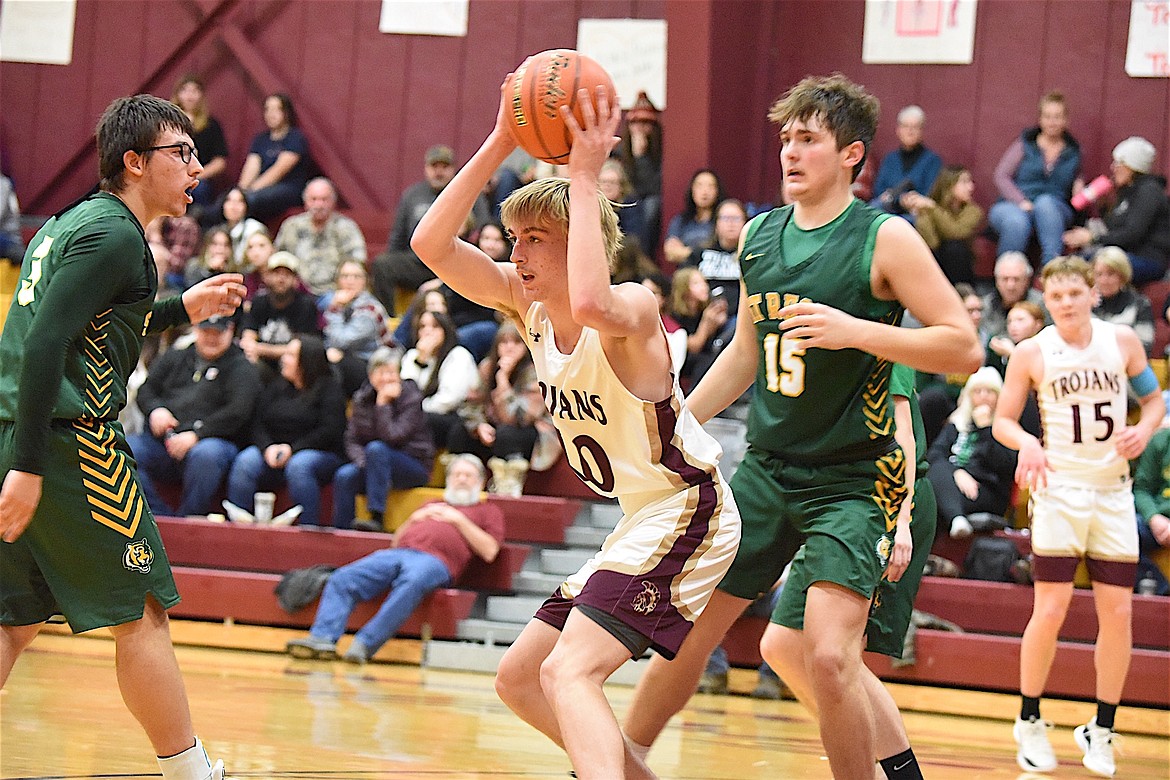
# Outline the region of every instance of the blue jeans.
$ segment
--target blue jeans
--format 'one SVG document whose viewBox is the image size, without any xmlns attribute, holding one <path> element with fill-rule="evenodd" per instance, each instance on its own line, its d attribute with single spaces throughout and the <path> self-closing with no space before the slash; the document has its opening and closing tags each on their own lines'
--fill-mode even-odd
<svg viewBox="0 0 1170 780">
<path fill-rule="evenodd" d="M 485 358 L 489 350 L 499 327 L 498 323 L 493 320 L 483 320 L 469 323 L 457 328 L 457 334 L 458 342 L 472 354 L 477 364 Z"/>
<path fill-rule="evenodd" d="M 166 450 L 163 442 L 148 433 L 129 435 L 127 439 L 139 468 L 139 479 L 146 501 L 155 515 L 207 515 L 211 510 L 213 501 L 234 459 L 239 451 L 237 446 L 228 440 L 212 437 L 201 439 L 190 449 L 182 461 L 175 461 Z M 156 490 L 154 483 L 155 479 L 165 482 L 182 482 L 180 504 L 177 510 L 169 506 Z"/>
<path fill-rule="evenodd" d="M 378 612 L 354 636 L 373 654 L 393 636 L 425 597 L 450 581 L 450 574 L 440 559 L 428 553 L 406 548 L 392 548 L 375 552 L 336 570 L 327 580 L 311 630 L 313 637 L 336 642 L 344 632 L 350 614 L 358 602 L 369 600 L 390 589 Z"/>
<path fill-rule="evenodd" d="M 318 525 L 320 517 L 320 495 L 321 487 L 330 483 L 341 461 L 340 456 L 331 452 L 309 449 L 294 452 L 282 469 L 273 469 L 264 462 L 262 451 L 254 445 L 247 448 L 238 455 L 231 467 L 228 480 L 228 501 L 243 508 L 253 512 L 253 496 L 258 489 L 274 490 L 287 484 L 290 497 L 294 503 L 302 506 L 303 511 L 299 518 L 299 525 Z"/>
<path fill-rule="evenodd" d="M 333 524 L 335 528 L 344 529 L 351 528 L 354 520 L 356 496 L 363 492 L 366 496 L 369 509 L 374 512 L 384 513 L 387 496 L 391 488 L 397 489 L 418 487 L 427 483 L 430 473 L 421 462 L 380 440 L 374 440 L 365 445 L 366 466 L 361 467 L 352 462 L 341 465 L 334 476 L 334 503 Z"/>
<path fill-rule="evenodd" d="M 999 236 L 997 256 L 1007 251 L 1026 252 L 1031 237 L 1034 231 L 1041 248 L 1042 263 L 1046 263 L 1063 252 L 1063 234 L 1072 220 L 1073 212 L 1070 203 L 1049 194 L 1043 194 L 1034 199 L 1032 212 L 1026 212 L 1013 202 L 1000 200 L 991 207 L 987 220 Z"/>
</svg>

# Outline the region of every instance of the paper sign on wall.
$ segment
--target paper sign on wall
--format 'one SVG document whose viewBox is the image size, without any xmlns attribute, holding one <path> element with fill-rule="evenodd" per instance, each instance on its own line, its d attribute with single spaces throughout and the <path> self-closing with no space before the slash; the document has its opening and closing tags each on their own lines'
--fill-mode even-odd
<svg viewBox="0 0 1170 780">
<path fill-rule="evenodd" d="M 973 56 L 977 0 L 866 0 L 862 61 L 869 64 L 971 64 Z"/>
<path fill-rule="evenodd" d="M 71 63 L 75 12 L 75 0 L 5 0 L 0 6 L 0 60 L 6 61 L 66 65 Z"/>
<path fill-rule="evenodd" d="M 1132 0 L 1126 63 L 1126 73 L 1132 77 L 1170 77 L 1170 0 Z"/>
<path fill-rule="evenodd" d="M 660 110 L 666 108 L 666 62 L 667 22 L 662 19 L 580 19 L 578 25 L 577 50 L 598 61 L 611 76 L 624 108 L 631 108 L 639 91 L 645 91 L 653 104 Z"/>
<path fill-rule="evenodd" d="M 432 35 L 462 37 L 467 35 L 469 0 L 383 0 L 379 23 L 379 31 L 385 33 Z"/>
</svg>

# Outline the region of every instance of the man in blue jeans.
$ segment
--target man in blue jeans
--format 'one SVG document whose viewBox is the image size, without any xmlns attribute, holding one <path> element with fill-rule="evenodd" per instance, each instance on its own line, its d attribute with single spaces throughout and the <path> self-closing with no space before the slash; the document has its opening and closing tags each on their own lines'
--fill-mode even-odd
<svg viewBox="0 0 1170 780">
<path fill-rule="evenodd" d="M 306 659 L 336 659 L 336 643 L 345 630 L 348 618 L 358 602 L 369 600 L 390 589 L 377 614 L 358 631 L 342 660 L 359 664 L 365 663 L 392 637 L 426 596 L 460 577 L 473 555 L 489 563 L 495 560 L 505 533 L 502 509 L 483 500 L 486 473 L 482 462 L 472 454 L 455 455 L 448 466 L 444 501 L 429 502 L 411 514 L 395 534 L 392 547 L 372 553 L 333 572 L 326 584 L 309 637 L 289 641 L 285 650 L 294 657 Z"/>
<path fill-rule="evenodd" d="M 196 325 L 193 347 L 165 352 L 151 365 L 148 377 L 138 392 L 137 403 L 147 419 L 147 431 L 126 438 L 139 467 L 139 478 L 148 504 L 155 515 L 207 515 L 225 476 L 239 450 L 238 440 L 247 434 L 260 386 L 259 371 L 233 343 L 234 326 L 228 317 L 213 317 Z M 170 506 L 156 491 L 154 480 L 183 483 L 178 509 Z"/>
</svg>

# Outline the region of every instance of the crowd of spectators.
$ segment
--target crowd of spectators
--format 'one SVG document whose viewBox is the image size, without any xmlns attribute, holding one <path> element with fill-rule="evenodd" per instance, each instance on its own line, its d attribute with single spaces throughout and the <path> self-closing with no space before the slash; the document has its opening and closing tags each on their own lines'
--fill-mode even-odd
<svg viewBox="0 0 1170 780">
<path fill-rule="evenodd" d="M 162 513 L 198 514 L 217 510 L 209 503 L 226 480 L 229 499 L 241 518 L 251 511 L 252 492 L 288 481 L 306 526 L 318 521 L 320 485 L 335 482 L 335 524 L 354 522 L 353 496 L 364 491 L 376 525 L 387 489 L 425 483 L 436 451 L 475 454 L 491 465 L 493 489 L 518 494 L 534 457 L 548 449 L 547 419 L 526 351 L 514 327 L 443 285 L 409 248 L 412 230 L 458 169 L 455 149 L 439 143 L 425 151 L 422 178 L 402 192 L 388 236 L 369 236 L 340 208 L 337 188 L 317 167 L 289 96 L 275 93 L 264 98 L 263 120 L 234 183 L 227 178 L 230 153 L 199 78 L 190 75 L 178 83 L 172 99 L 193 119 L 203 170 L 191 216 L 164 219 L 147 227 L 165 289 L 173 291 L 225 270 L 245 273 L 249 300 L 233 320 L 200 327 L 139 373 L 141 429 L 133 439 L 153 506 Z M 1097 317 L 1132 326 L 1149 352 L 1155 347 L 1156 320 L 1170 321 L 1170 301 L 1146 299 L 1142 287 L 1165 276 L 1170 260 L 1170 212 L 1165 179 L 1155 173 L 1155 147 L 1136 135 L 1116 143 L 1109 172 L 1089 185 L 1064 95 L 1052 91 L 1039 101 L 1037 122 L 1010 141 L 995 170 L 992 202 L 979 203 L 975 178 L 962 160 L 948 160 L 927 145 L 927 113 L 908 105 L 897 113 L 895 149 L 873 149 L 853 188 L 858 197 L 915 226 L 962 297 L 986 349 L 985 369 L 1001 377 L 1017 343 L 1042 329 L 1049 319 L 1034 281 L 1039 267 L 1059 254 L 1082 254 L 1096 267 Z M 694 172 L 677 210 L 662 202 L 663 133 L 658 108 L 642 93 L 627 114 L 613 159 L 602 168 L 598 185 L 617 204 L 625 241 L 613 274 L 614 282 L 641 282 L 658 293 L 665 328 L 684 390 L 697 382 L 732 335 L 739 302 L 738 240 L 748 220 L 784 200 L 782 182 L 774 203 L 745 203 L 726 190 L 717 171 L 704 167 Z M 940 502 L 940 528 L 967 534 L 971 513 L 1006 511 L 1002 484 L 994 484 L 989 501 L 968 479 L 988 438 L 981 434 L 984 403 L 971 408 L 969 394 L 990 392 L 970 385 L 968 376 L 919 376 L 923 417 L 952 501 Z M 554 170 L 519 152 L 504 163 L 468 217 L 464 236 L 500 263 L 509 260 L 509 241 L 498 221 L 499 203 L 517 186 Z M 176 507 L 168 506 L 149 481 L 155 478 L 184 483 Z M 992 280 L 977 277 L 977 256 L 996 246 Z M 231 404 L 213 394 L 228 375 L 241 389 Z M 1032 407 L 1022 417 L 1029 430 L 1040 425 Z"/>
</svg>

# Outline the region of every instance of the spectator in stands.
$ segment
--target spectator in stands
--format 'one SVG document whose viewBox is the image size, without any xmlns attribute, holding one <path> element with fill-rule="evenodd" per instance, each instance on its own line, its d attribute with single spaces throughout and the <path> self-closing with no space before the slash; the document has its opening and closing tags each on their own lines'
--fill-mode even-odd
<svg viewBox="0 0 1170 780">
<path fill-rule="evenodd" d="M 619 250 L 611 271 L 611 279 L 613 284 L 619 284 L 627 282 L 638 282 L 659 271 L 658 267 L 635 241 L 628 244 L 624 243 Z"/>
<path fill-rule="evenodd" d="M 604 163 L 598 177 L 598 184 L 601 191 L 611 202 L 625 206 L 617 210 L 620 229 L 623 235 L 623 246 L 637 246 L 644 252 L 651 248 L 641 243 L 645 231 L 641 204 L 633 198 L 633 188 L 619 159 L 611 159 Z"/>
<path fill-rule="evenodd" d="M 1067 107 L 1062 92 L 1050 92 L 1039 101 L 1039 126 L 1026 129 L 1006 150 L 995 170 L 995 183 L 1001 198 L 989 211 L 989 222 L 999 236 L 998 255 L 1010 251 L 1025 252 L 1033 234 L 1039 242 L 1043 264 L 1062 253 L 1063 233 L 1073 218 L 1073 209 L 1069 202 L 1081 168 L 1081 152 L 1078 142 L 1067 130 Z"/>
<path fill-rule="evenodd" d="M 243 308 L 245 312 L 250 308 L 252 299 L 261 291 L 267 289 L 264 283 L 263 278 L 268 269 L 268 263 L 275 250 L 270 236 L 266 229 L 250 235 L 245 246 L 244 264 L 245 276 L 245 286 L 247 290 L 246 301 Z"/>
<path fill-rule="evenodd" d="M 257 490 L 273 490 L 285 485 L 295 505 L 300 507 L 299 522 L 304 526 L 319 525 L 321 488 L 330 483 L 342 461 L 343 437 L 346 426 L 346 399 L 327 359 L 323 342 L 318 335 L 299 334 L 288 345 L 280 359 L 280 374 L 260 391 L 249 446 L 235 458 L 228 476 L 228 500 L 224 505 L 233 521 L 253 512 L 253 497 Z"/>
<path fill-rule="evenodd" d="M 518 146 L 504 161 L 497 170 L 490 185 L 491 193 L 491 219 L 498 221 L 499 217 L 499 206 L 508 195 L 518 187 L 530 182 L 534 179 L 536 159 Z"/>
<path fill-rule="evenodd" d="M 460 295 L 445 284 L 440 284 L 439 288 L 445 299 L 446 310 L 455 324 L 460 344 L 466 348 L 477 362 L 486 357 L 499 326 L 495 310 L 476 303 Z M 508 263 L 511 247 L 504 233 L 502 226 L 495 222 L 488 222 L 480 227 L 475 243 L 482 251 L 497 262 Z"/>
<path fill-rule="evenodd" d="M 1033 301 L 1025 300 L 1014 304 L 1008 314 L 1006 324 L 1006 334 L 988 339 L 985 364 L 995 369 L 1001 377 L 1005 375 L 1007 364 L 1017 345 L 1024 340 L 1037 334 L 1045 325 L 1045 314 L 1041 306 Z"/>
<path fill-rule="evenodd" d="M 520 496 L 538 437 L 536 423 L 546 415 L 531 356 L 515 324 L 508 322 L 501 325 L 488 356 L 479 366 L 479 382 L 459 411 L 465 424 L 451 427 L 447 440 L 447 450 L 452 453 L 471 453 L 487 462 L 493 476 L 491 490 L 498 494 Z"/>
<path fill-rule="evenodd" d="M 368 279 L 365 264 L 357 260 L 344 260 L 337 270 L 336 289 L 327 295 L 323 315 L 325 323 L 323 333 L 329 361 L 337 366 L 346 398 L 351 395 L 365 382 L 368 361 L 375 350 L 389 341 L 388 317 L 383 306 L 368 289 Z"/>
<path fill-rule="evenodd" d="M 688 187 L 683 211 L 673 217 L 669 224 L 663 247 L 666 260 L 672 265 L 677 265 L 685 261 L 694 249 L 710 245 L 714 239 L 715 219 L 715 206 L 725 198 L 724 190 L 716 173 L 709 169 L 701 169 L 693 174 Z"/>
<path fill-rule="evenodd" d="M 203 280 L 219 274 L 237 271 L 230 235 L 226 229 L 220 227 L 209 230 L 204 237 L 202 250 L 197 260 L 186 265 L 184 288 L 188 288 Z"/>
<path fill-rule="evenodd" d="M 1093 259 L 1094 275 L 1094 289 L 1099 300 L 1092 310 L 1096 318 L 1114 323 L 1127 325 L 1133 329 L 1149 356 L 1154 342 L 1155 334 L 1154 318 L 1151 303 L 1147 297 L 1132 286 L 1132 272 L 1129 257 L 1123 249 L 1108 245 L 1096 252 Z"/>
<path fill-rule="evenodd" d="M 1043 295 L 1031 286 L 1033 273 L 1033 269 L 1023 252 L 1012 251 L 1001 254 L 997 259 L 993 270 L 994 288 L 984 296 L 984 310 L 982 315 L 983 329 L 990 337 L 1006 335 L 1007 314 L 1016 303 L 1022 300 L 1028 300 L 1043 306 Z"/>
<path fill-rule="evenodd" d="M 983 210 L 973 201 L 974 183 L 970 171 L 960 165 L 946 165 L 940 173 L 929 196 L 915 199 L 912 210 L 917 230 L 931 249 L 943 272 L 952 283 L 972 283 L 974 279 L 974 261 L 973 242 L 977 230 L 983 219 Z"/>
<path fill-rule="evenodd" d="M 483 464 L 472 455 L 460 455 L 449 462 L 443 501 L 431 501 L 412 513 L 396 532 L 390 548 L 375 552 L 333 572 L 327 580 L 309 636 L 289 641 L 286 651 L 294 657 L 308 659 L 336 659 L 336 643 L 345 631 L 348 619 L 358 601 L 368 601 L 390 590 L 375 616 L 358 631 L 342 659 L 350 663 L 365 664 L 399 629 L 423 599 L 437 589 L 458 580 L 474 556 L 488 563 L 494 562 L 504 538 L 505 524 L 501 508 L 482 499 L 485 476 Z"/>
<path fill-rule="evenodd" d="M 396 344 L 404 349 L 414 348 L 415 330 L 418 318 L 424 311 L 448 313 L 446 296 L 444 294 L 442 280 L 435 279 L 424 283 L 414 295 L 404 314 L 398 318 L 398 323 L 393 335 L 393 339 Z"/>
<path fill-rule="evenodd" d="M 248 240 L 254 234 L 260 232 L 268 233 L 264 224 L 248 216 L 248 204 L 244 192 L 238 187 L 233 187 L 225 195 L 222 202 L 223 224 L 219 226 L 227 230 L 231 241 L 233 259 L 235 268 L 247 271 L 249 265 L 245 256 Z"/>
<path fill-rule="evenodd" d="M 1087 227 L 1074 227 L 1064 233 L 1064 245 L 1091 258 L 1101 246 L 1115 246 L 1125 251 L 1131 265 L 1134 284 L 1139 285 L 1163 278 L 1170 263 L 1170 203 L 1166 196 L 1166 179 L 1151 172 L 1155 157 L 1155 146 L 1143 138 L 1135 136 L 1123 140 L 1113 149 L 1111 173 L 1117 189 L 1113 207 L 1105 209 L 1103 219 L 1090 219 Z"/>
<path fill-rule="evenodd" d="M 1146 449 L 1138 459 L 1134 473 L 1133 489 L 1136 510 L 1140 553 L 1137 581 L 1148 578 L 1154 581 L 1154 593 L 1158 595 L 1170 595 L 1170 586 L 1165 575 L 1149 556 L 1162 548 L 1170 548 L 1170 428 L 1162 427 L 1153 435 Z"/>
<path fill-rule="evenodd" d="M 247 194 L 251 215 L 257 219 L 266 222 L 280 216 L 286 211 L 301 204 L 303 188 L 311 176 L 313 166 L 307 139 L 297 125 L 294 107 L 288 95 L 276 92 L 264 99 L 263 118 L 267 129 L 254 136 L 237 185 Z"/>
<path fill-rule="evenodd" d="M 452 428 L 462 428 L 459 411 L 478 382 L 479 376 L 476 362 L 468 350 L 460 345 L 454 323 L 446 312 L 428 309 L 418 314 L 415 320 L 413 341 L 415 345 L 404 356 L 401 371 L 403 379 L 413 380 L 420 388 L 423 398 L 422 404 L 436 444 L 445 448 Z"/>
<path fill-rule="evenodd" d="M 268 260 L 267 269 L 262 272 L 265 289 L 253 299 L 251 306 L 242 318 L 240 345 L 251 362 L 256 363 L 262 361 L 272 369 L 276 369 L 282 356 L 291 350 L 296 334 L 305 333 L 320 334 L 319 317 L 315 299 L 310 293 L 299 291 L 298 259 L 289 252 L 275 252 Z"/>
<path fill-rule="evenodd" d="M 18 265 L 22 262 L 25 251 L 21 234 L 21 214 L 18 200 L 10 179 L 6 176 L 0 175 L 0 259 L 6 259 L 13 263 Z"/>
<path fill-rule="evenodd" d="M 291 252 L 299 258 L 301 279 L 315 295 L 322 296 L 334 289 L 334 284 L 340 264 L 350 260 L 359 262 L 364 266 L 367 259 L 366 241 L 358 225 L 350 218 L 337 212 L 337 192 L 331 181 L 324 177 L 316 177 L 306 184 L 303 193 L 304 212 L 288 217 L 282 224 L 273 243 L 277 250 Z"/>
<path fill-rule="evenodd" d="M 127 438 L 140 469 L 139 478 L 145 498 L 155 515 L 206 515 L 212 510 L 213 502 L 242 443 L 249 439 L 252 416 L 261 383 L 256 369 L 233 343 L 234 325 L 229 317 L 212 317 L 196 326 L 193 347 L 168 350 L 151 364 L 148 376 L 137 392 L 137 404 L 146 418 L 148 430 Z M 155 481 L 183 483 L 177 510 L 166 502 L 155 489 Z"/>
<path fill-rule="evenodd" d="M 925 112 L 918 105 L 909 105 L 900 110 L 897 116 L 896 133 L 900 148 L 890 152 L 880 161 L 873 187 L 876 196 L 870 201 L 871 205 L 892 214 L 905 216 L 913 222 L 921 199 L 931 192 L 942 166 L 941 157 L 922 144 L 925 119 Z"/>
<path fill-rule="evenodd" d="M 730 333 L 735 324 L 735 318 L 731 316 L 726 297 L 722 295 L 712 298 L 708 283 L 696 266 L 678 268 L 672 279 L 669 313 L 687 334 L 687 355 L 679 378 L 687 388 L 699 381 L 717 356 L 720 348 L 730 337 Z"/>
<path fill-rule="evenodd" d="M 918 371 L 916 378 L 919 406 L 928 447 L 935 441 L 950 416 L 957 407 L 958 399 L 970 374 L 932 374 Z M 955 286 L 975 328 L 981 345 L 986 349 L 989 336 L 982 326 L 985 304 L 983 299 L 970 284 L 959 282 Z"/>
<path fill-rule="evenodd" d="M 687 355 L 687 342 L 688 334 L 674 318 L 669 311 L 671 284 L 660 271 L 654 269 L 642 276 L 638 282 L 653 293 L 658 303 L 658 308 L 667 336 L 667 340 L 670 351 L 673 372 L 676 376 L 680 374 Z"/>
<path fill-rule="evenodd" d="M 210 114 L 203 79 L 195 74 L 187 74 L 180 79 L 173 92 L 172 100 L 190 119 L 194 128 L 192 139 L 203 169 L 199 176 L 199 184 L 191 194 L 195 204 L 188 209 L 189 216 L 198 219 L 201 212 L 208 210 L 216 200 L 220 179 L 226 170 L 229 151 L 222 127 L 215 117 Z"/>
<path fill-rule="evenodd" d="M 429 148 L 425 155 L 424 180 L 411 185 L 401 197 L 385 251 L 373 261 L 374 292 L 390 313 L 395 311 L 395 300 L 398 288 L 415 292 L 424 282 L 435 278 L 435 274 L 420 261 L 409 245 L 410 239 L 418 223 L 442 190 L 448 185 L 455 173 L 455 154 L 449 146 L 436 145 Z M 490 220 L 490 209 L 486 197 L 480 196 L 472 212 L 473 228 Z"/>
<path fill-rule="evenodd" d="M 696 267 L 706 280 L 711 291 L 721 290 L 726 302 L 731 321 L 738 310 L 739 293 L 741 276 L 737 257 L 740 235 L 747 220 L 747 212 L 743 202 L 730 198 L 721 202 L 716 209 L 714 240 L 711 245 L 693 250 L 690 255 L 679 267 Z"/>
<path fill-rule="evenodd" d="M 187 267 L 197 255 L 203 243 L 203 234 L 198 222 L 190 216 L 168 217 L 159 217 L 161 239 L 170 254 L 165 273 L 167 287 L 184 290 Z"/>
<path fill-rule="evenodd" d="M 960 396 L 958 407 L 931 446 L 927 456 L 931 467 L 927 473 L 936 495 L 938 516 L 936 535 L 948 534 L 954 538 L 967 538 L 976 530 L 988 530 L 1002 525 L 1010 502 L 1016 464 L 1016 453 L 995 440 L 991 432 L 991 424 L 1003 383 L 1000 373 L 986 365 L 969 378 Z"/>
<path fill-rule="evenodd" d="M 639 242 L 649 255 L 658 245 L 661 227 L 662 175 L 662 130 L 658 110 L 644 92 L 639 92 L 633 107 L 626 113 L 626 122 L 621 134 L 618 155 L 641 211 L 642 231 Z"/>
<path fill-rule="evenodd" d="M 368 363 L 368 379 L 352 398 L 350 419 L 344 437 L 345 452 L 349 462 L 342 465 L 334 476 L 334 528 L 344 529 L 356 525 L 362 530 L 381 531 L 389 490 L 417 487 L 428 483 L 435 453 L 434 443 L 422 405 L 422 394 L 413 380 L 401 378 L 402 351 L 381 346 L 370 357 Z M 365 494 L 372 521 L 354 523 L 356 498 L 358 494 Z"/>
</svg>

